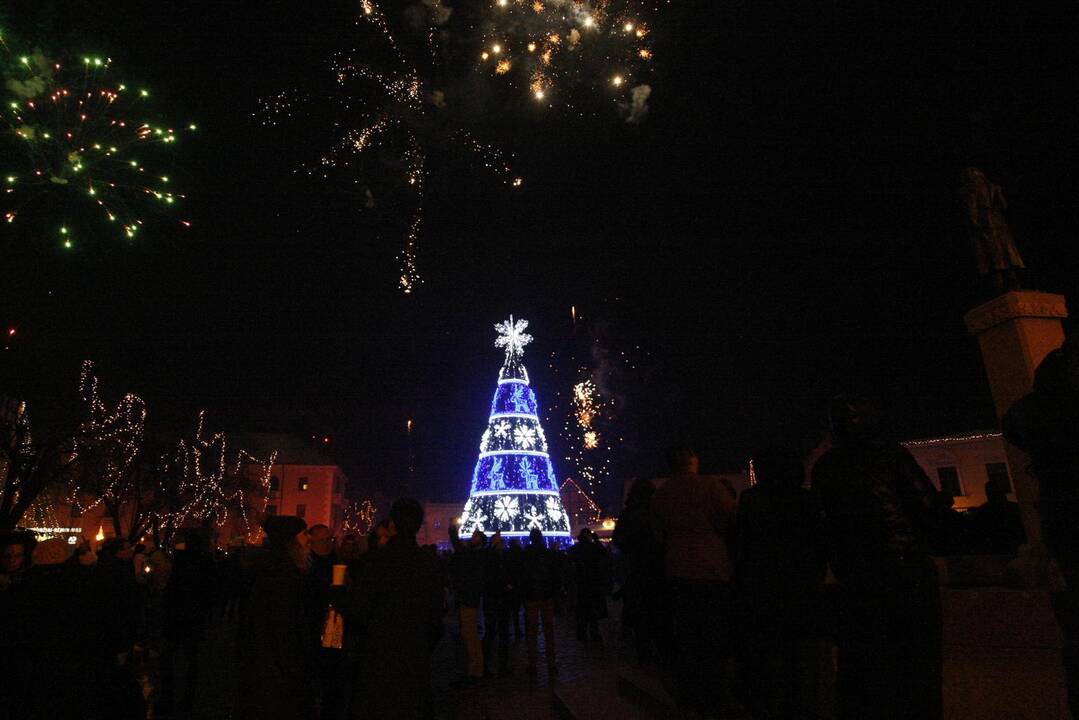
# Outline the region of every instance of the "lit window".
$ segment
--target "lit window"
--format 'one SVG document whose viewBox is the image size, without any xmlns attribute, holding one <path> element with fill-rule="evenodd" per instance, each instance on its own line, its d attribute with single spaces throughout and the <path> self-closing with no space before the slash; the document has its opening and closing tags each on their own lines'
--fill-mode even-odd
<svg viewBox="0 0 1079 720">
<path fill-rule="evenodd" d="M 957 466 L 942 466 L 937 468 L 937 474 L 941 491 L 949 493 L 954 496 L 962 496 L 966 494 L 962 486 Z"/>
<path fill-rule="evenodd" d="M 300 477 L 298 484 L 298 490 L 302 492 L 303 491 L 307 491 L 309 488 L 309 482 L 307 477 Z"/>
</svg>

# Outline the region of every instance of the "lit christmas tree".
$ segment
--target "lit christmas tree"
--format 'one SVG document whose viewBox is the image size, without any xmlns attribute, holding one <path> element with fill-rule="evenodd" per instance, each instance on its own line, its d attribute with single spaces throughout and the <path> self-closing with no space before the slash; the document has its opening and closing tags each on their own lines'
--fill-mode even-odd
<svg viewBox="0 0 1079 720">
<path fill-rule="evenodd" d="M 505 360 L 501 368 L 488 422 L 481 439 L 479 456 L 473 474 L 469 498 L 460 517 L 460 537 L 467 538 L 477 529 L 489 535 L 498 531 L 505 537 L 527 537 L 533 528 L 541 530 L 547 539 L 568 540 L 570 536 L 568 520 L 560 496 L 543 429 L 538 418 L 536 397 L 529 385 L 528 373 L 522 362 L 523 349 L 533 338 L 526 332 L 527 320 L 514 320 L 511 315 L 509 321 L 494 325 L 499 335 L 494 345 L 505 349 Z"/>
</svg>

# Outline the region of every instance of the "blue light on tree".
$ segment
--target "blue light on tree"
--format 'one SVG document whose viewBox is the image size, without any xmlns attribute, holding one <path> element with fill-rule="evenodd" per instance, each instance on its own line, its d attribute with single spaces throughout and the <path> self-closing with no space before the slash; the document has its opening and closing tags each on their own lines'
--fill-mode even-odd
<svg viewBox="0 0 1079 720">
<path fill-rule="evenodd" d="M 487 425 L 480 442 L 479 456 L 473 473 L 469 498 L 460 517 L 460 537 L 467 538 L 477 529 L 489 535 L 497 531 L 505 537 L 525 537 L 534 529 L 540 529 L 547 538 L 570 539 L 569 522 L 561 500 L 544 432 L 538 417 L 536 395 L 530 387 L 528 374 L 522 362 L 523 349 L 533 338 L 525 332 L 529 322 L 511 318 L 494 326 L 499 335 L 494 346 L 505 349 L 505 359 L 500 372 Z"/>
</svg>

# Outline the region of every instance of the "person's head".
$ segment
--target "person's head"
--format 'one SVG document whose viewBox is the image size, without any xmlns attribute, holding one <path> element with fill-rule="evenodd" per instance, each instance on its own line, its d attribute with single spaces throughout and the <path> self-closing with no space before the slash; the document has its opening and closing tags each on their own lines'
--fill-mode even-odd
<svg viewBox="0 0 1079 720">
<path fill-rule="evenodd" d="M 389 523 L 393 534 L 414 541 L 417 534 L 423 523 L 424 517 L 423 508 L 419 502 L 411 498 L 399 498 L 391 505 Z"/>
<path fill-rule="evenodd" d="M 24 570 L 28 566 L 32 550 L 32 543 L 27 535 L 19 533 L 5 537 L 0 544 L 0 573 L 10 575 Z"/>
<path fill-rule="evenodd" d="M 66 541 L 60 538 L 50 538 L 37 544 L 33 552 L 33 565 L 37 567 L 60 565 L 66 562 L 72 554 L 69 546 Z"/>
<path fill-rule="evenodd" d="M 134 553 L 133 549 L 130 543 L 124 538 L 113 538 L 104 542 L 99 553 L 101 555 L 118 559 L 127 560 L 132 558 Z"/>
<path fill-rule="evenodd" d="M 288 557 L 300 569 L 306 568 L 309 561 L 308 554 L 309 540 L 305 521 L 299 517 L 287 515 L 274 515 L 266 518 L 263 523 L 263 528 L 266 534 L 266 547 L 275 555 Z"/>
<path fill-rule="evenodd" d="M 1049 352 L 1041 362 L 1035 371 L 1033 386 L 1036 392 L 1047 397 L 1058 398 L 1066 398 L 1069 387 L 1069 371 L 1065 349 L 1061 347 Z"/>
<path fill-rule="evenodd" d="M 542 531 L 537 528 L 533 528 L 530 532 L 529 537 L 531 547 L 532 546 L 544 546 L 544 537 Z"/>
<path fill-rule="evenodd" d="M 510 549 L 518 550 L 521 549 L 521 543 L 519 539 L 515 537 L 510 539 L 509 548 Z"/>
<path fill-rule="evenodd" d="M 686 446 L 676 446 L 669 448 L 666 452 L 666 460 L 670 471 L 674 474 L 695 474 L 699 472 L 699 458 L 693 450 Z"/>
<path fill-rule="evenodd" d="M 882 432 L 881 418 L 876 402 L 867 396 L 859 394 L 849 394 L 835 396 L 831 401 L 829 417 L 834 441 L 839 444 L 853 442 L 877 440 Z"/>
<path fill-rule="evenodd" d="M 504 548 L 504 540 L 499 530 L 492 536 L 491 541 L 491 546 L 494 550 L 499 551 Z"/>
<path fill-rule="evenodd" d="M 1007 494 L 1008 490 L 1006 486 L 998 480 L 994 479 L 989 479 L 985 485 L 985 492 L 988 504 L 999 504 L 1007 501 Z"/>
<path fill-rule="evenodd" d="M 484 532 L 478 529 L 473 532 L 470 538 L 468 544 L 471 549 L 478 549 L 484 547 L 486 543 L 486 536 Z"/>
<path fill-rule="evenodd" d="M 362 553 L 362 549 L 360 545 L 359 539 L 355 534 L 349 533 L 344 536 L 338 548 L 338 554 L 341 560 L 354 560 L 360 557 Z"/>
<path fill-rule="evenodd" d="M 97 563 L 98 557 L 93 545 L 90 541 L 84 538 L 77 547 L 74 553 L 75 561 L 82 566 L 91 566 Z"/>
<path fill-rule="evenodd" d="M 805 479 L 805 470 L 801 456 L 789 448 L 779 447 L 768 447 L 757 452 L 753 459 L 753 467 L 757 481 L 763 488 L 786 489 L 800 488 Z"/>
<path fill-rule="evenodd" d="M 316 556 L 324 558 L 330 556 L 333 550 L 334 539 L 329 527 L 323 524 L 317 524 L 308 529 L 309 543 L 311 553 Z"/>
<path fill-rule="evenodd" d="M 577 539 L 578 543 L 583 544 L 587 544 L 593 542 L 595 537 L 593 532 L 588 528 L 582 528 L 579 533 Z"/>
<path fill-rule="evenodd" d="M 369 541 L 369 550 L 383 547 L 393 536 L 394 532 L 391 526 L 389 519 L 384 519 L 377 524 L 373 532 L 374 540 L 374 546 Z"/>
<path fill-rule="evenodd" d="M 645 478 L 639 478 L 632 485 L 626 500 L 626 507 L 639 507 L 648 508 L 657 489 L 651 480 Z"/>
</svg>

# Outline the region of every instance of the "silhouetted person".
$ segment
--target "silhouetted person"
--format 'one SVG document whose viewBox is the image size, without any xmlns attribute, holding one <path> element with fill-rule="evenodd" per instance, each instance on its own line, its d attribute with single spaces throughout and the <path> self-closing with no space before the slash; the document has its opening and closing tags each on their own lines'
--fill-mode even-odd
<svg viewBox="0 0 1079 720">
<path fill-rule="evenodd" d="M 598 621 L 607 617 L 606 597 L 609 590 L 611 578 L 608 556 L 595 534 L 587 528 L 583 528 L 578 535 L 578 542 L 568 553 L 574 579 L 576 632 L 577 640 L 584 641 L 588 639 L 600 640 Z"/>
<path fill-rule="evenodd" d="M 6 663 L 0 695 L 6 703 L 0 711 L 4 716 L 29 720 L 51 720 L 55 718 L 85 718 L 89 720 L 121 720 L 145 717 L 145 709 L 137 689 L 120 667 L 109 638 L 109 630 L 115 610 L 113 594 L 105 576 L 97 568 L 69 562 L 71 549 L 63 539 L 53 538 L 38 543 L 33 552 L 32 563 L 21 583 L 10 591 L 6 615 L 0 622 L 0 655 Z"/>
<path fill-rule="evenodd" d="M 976 552 L 973 546 L 974 541 L 970 517 L 954 509 L 955 498 L 951 491 L 942 490 L 936 495 L 937 513 L 939 517 L 939 527 L 934 539 L 933 546 L 934 555 L 958 555 Z"/>
<path fill-rule="evenodd" d="M 307 720 L 315 715 L 315 691 L 312 682 L 317 636 L 312 623 L 316 610 L 304 576 L 309 559 L 305 521 L 295 516 L 269 516 L 264 522 L 265 544 L 255 562 L 250 590 L 242 602 L 237 646 L 238 662 L 238 695 L 233 717 L 239 720 L 264 720 L 269 717 L 284 720 Z"/>
<path fill-rule="evenodd" d="M 812 717 L 815 707 L 822 634 L 821 616 L 826 568 L 826 557 L 820 511 L 812 494 L 801 487 L 806 474 L 799 455 L 782 448 L 769 448 L 753 456 L 757 484 L 741 494 L 737 516 L 737 583 L 746 613 L 747 674 L 754 717 L 761 720 Z"/>
<path fill-rule="evenodd" d="M 942 717 L 941 679 L 942 675 L 941 610 L 936 568 L 929 555 L 930 538 L 935 528 L 938 503 L 933 485 L 910 454 L 902 446 L 883 440 L 880 421 L 873 403 L 861 397 L 836 397 L 831 408 L 833 447 L 818 460 L 812 472 L 813 489 L 823 509 L 832 567 L 843 596 L 838 641 L 839 649 L 837 681 L 838 716 L 845 719 L 888 718 L 930 719 Z"/>
<path fill-rule="evenodd" d="M 1054 596 L 1054 609 L 1064 634 L 1064 660 L 1072 715 L 1079 717 L 1079 384 L 1079 351 L 1076 347 L 1076 337 L 1072 334 L 1064 347 L 1048 354 L 1036 371 L 1033 391 L 1016 402 L 1002 420 L 1005 437 L 1031 457 L 1031 468 L 1039 483 L 1039 506 L 1042 540 L 1067 581 L 1067 590 Z"/>
<path fill-rule="evenodd" d="M 671 448 L 666 455 L 672 475 L 657 491 L 652 501 L 652 507 L 665 549 L 665 570 L 671 614 L 672 636 L 668 663 L 674 676 L 676 700 L 683 706 L 707 714 L 728 711 L 730 682 L 727 665 L 731 655 L 732 563 L 725 534 L 734 518 L 736 504 L 734 496 L 719 477 L 699 475 L 699 458 L 691 449 Z"/>
<path fill-rule="evenodd" d="M 450 535 L 455 550 L 451 564 L 455 599 L 457 604 L 461 636 L 466 650 L 467 663 L 465 676 L 457 684 L 464 685 L 473 684 L 482 678 L 484 670 L 483 646 L 479 633 L 479 629 L 484 573 L 486 535 L 481 531 L 475 530 L 467 542 L 460 541 L 456 534 L 458 529 L 451 526 Z"/>
<path fill-rule="evenodd" d="M 162 688 L 162 708 L 165 712 L 190 709 L 192 702 L 199 697 L 200 663 L 206 628 L 217 591 L 214 562 L 205 549 L 202 536 L 193 532 L 185 536 L 174 554 L 168 582 L 162 594 L 163 611 Z M 107 555 L 102 552 L 99 564 L 105 564 Z M 129 562 L 126 575 L 132 574 Z"/>
<path fill-rule="evenodd" d="M 554 552 L 546 546 L 542 532 L 534 528 L 530 533 L 528 547 L 524 550 L 522 584 L 522 591 L 525 604 L 525 612 L 528 664 L 525 672 L 533 676 L 537 671 L 539 626 L 542 620 L 545 648 L 545 657 L 550 675 L 557 675 L 554 628 L 555 600 L 561 588 L 559 560 Z"/>
<path fill-rule="evenodd" d="M 507 570 L 511 580 L 512 588 L 508 598 L 509 608 L 509 614 L 513 627 L 515 640 L 524 637 L 521 618 L 523 603 L 523 593 L 522 595 L 524 551 L 518 538 L 511 538 L 506 554 L 506 560 Z"/>
<path fill-rule="evenodd" d="M 360 667 L 356 677 L 350 710 L 352 718 L 378 720 L 423 720 L 433 716 L 430 680 L 430 656 L 442 634 L 442 619 L 445 613 L 444 587 L 437 559 L 417 546 L 416 536 L 423 522 L 423 508 L 417 501 L 403 497 L 391 505 L 387 542 L 363 564 L 363 574 L 356 587 L 351 623 L 355 623 Z"/>
<path fill-rule="evenodd" d="M 10 533 L 0 537 L 0 593 L 10 589 L 21 581 L 30 565 L 32 550 L 35 544 L 32 536 L 25 533 L 19 532 L 17 533 Z"/>
<path fill-rule="evenodd" d="M 662 589 L 663 575 L 663 549 L 658 539 L 651 511 L 651 502 L 657 488 L 649 479 L 639 479 L 633 484 L 612 536 L 612 541 L 622 553 L 627 565 L 625 582 L 622 587 L 623 608 L 622 613 L 622 627 L 632 629 L 638 661 L 644 665 L 657 659 L 658 644 L 663 625 Z"/>
<path fill-rule="evenodd" d="M 484 674 L 490 676 L 496 674 L 495 662 L 497 657 L 497 671 L 499 675 L 510 675 L 509 660 L 509 598 L 514 589 L 512 584 L 513 580 L 510 574 L 503 539 L 499 532 L 492 537 L 490 546 L 485 555 L 482 604 L 484 617 L 483 654 L 484 660 Z"/>
<path fill-rule="evenodd" d="M 1019 547 L 1026 542 L 1026 535 L 1023 527 L 1018 504 L 1007 499 L 1008 488 L 997 480 L 990 480 L 985 483 L 986 502 L 972 511 L 970 519 L 975 546 L 973 551 L 980 554 L 1005 555 L 1015 554 Z"/>
</svg>

